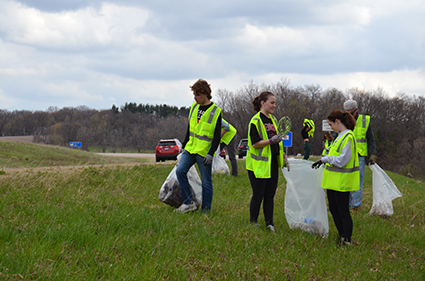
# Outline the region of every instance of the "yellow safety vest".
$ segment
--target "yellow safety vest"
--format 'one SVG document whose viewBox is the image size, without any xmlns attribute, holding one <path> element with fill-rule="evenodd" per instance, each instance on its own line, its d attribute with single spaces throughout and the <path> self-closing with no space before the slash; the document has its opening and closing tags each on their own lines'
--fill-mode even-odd
<svg viewBox="0 0 425 281">
<path fill-rule="evenodd" d="M 330 164 L 326 163 L 325 168 L 323 173 L 322 186 L 325 189 L 329 189 L 344 192 L 359 190 L 360 182 L 359 161 L 357 155 L 355 138 L 351 131 L 346 132 L 346 133 L 332 143 L 329 153 L 329 156 L 339 156 L 341 153 L 344 146 L 350 141 L 351 158 L 347 165 L 341 168 Z"/>
<path fill-rule="evenodd" d="M 202 116 L 198 123 L 197 116 L 199 106 L 196 102 L 192 104 L 189 115 L 189 140 L 186 145 L 185 148 L 189 153 L 194 154 L 198 154 L 204 157 L 206 156 L 211 147 L 214 136 L 214 133 L 218 118 L 222 113 L 221 109 L 213 103 Z"/>
<path fill-rule="evenodd" d="M 324 156 L 328 153 L 326 153 L 329 148 L 331 144 L 331 142 L 327 139 L 326 138 L 324 148 L 322 152 L 322 156 Z"/>
<path fill-rule="evenodd" d="M 227 145 L 228 145 L 233 138 L 236 134 L 237 132 L 236 128 L 226 121 L 227 120 L 222 119 L 222 121 L 229 125 L 229 131 L 225 131 L 227 132 L 222 136 L 221 141 Z"/>
<path fill-rule="evenodd" d="M 306 124 L 311 128 L 307 133 L 309 137 L 314 137 L 315 125 L 313 120 L 305 119 L 304 120 L 303 125 L 305 126 Z"/>
<path fill-rule="evenodd" d="M 263 123 L 260 116 L 261 112 L 259 112 L 255 115 L 254 115 L 249 124 L 248 139 L 248 149 L 246 159 L 246 169 L 254 172 L 256 178 L 271 178 L 271 164 L 272 158 L 271 147 L 270 145 L 260 148 L 254 148 L 252 142 L 250 135 L 251 123 L 255 125 L 260 136 L 263 140 L 267 140 L 268 138 L 267 132 Z M 278 167 L 281 168 L 283 167 L 284 152 L 282 140 L 279 144 Z M 276 124 L 277 123 L 274 116 L 270 115 L 270 117 L 278 133 L 278 128 Z"/>
<path fill-rule="evenodd" d="M 366 115 L 359 115 L 357 119 L 356 125 L 353 131 L 353 133 L 356 139 L 357 147 L 358 154 L 361 156 L 366 156 L 368 155 L 368 151 L 366 135 L 370 122 L 370 116 Z"/>
</svg>

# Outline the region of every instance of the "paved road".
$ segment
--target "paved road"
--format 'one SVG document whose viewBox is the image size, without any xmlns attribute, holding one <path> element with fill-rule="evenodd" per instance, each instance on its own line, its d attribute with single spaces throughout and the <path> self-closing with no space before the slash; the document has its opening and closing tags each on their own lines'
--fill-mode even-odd
<svg viewBox="0 0 425 281">
<path fill-rule="evenodd" d="M 155 154 L 153 153 L 95 153 L 99 155 L 118 157 L 123 157 L 140 158 L 155 158 Z"/>
</svg>

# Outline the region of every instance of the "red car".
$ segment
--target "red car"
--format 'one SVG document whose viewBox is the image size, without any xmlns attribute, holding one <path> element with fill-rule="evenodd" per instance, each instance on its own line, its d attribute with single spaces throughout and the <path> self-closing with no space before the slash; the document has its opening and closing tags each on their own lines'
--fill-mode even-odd
<svg viewBox="0 0 425 281">
<path fill-rule="evenodd" d="M 168 160 L 177 160 L 177 155 L 182 152 L 182 145 L 180 141 L 178 139 L 174 138 L 175 139 L 161 139 L 156 147 L 156 162 Z"/>
<path fill-rule="evenodd" d="M 225 159 L 226 157 L 226 153 L 224 148 L 220 151 L 219 156 L 220 156 Z"/>
</svg>

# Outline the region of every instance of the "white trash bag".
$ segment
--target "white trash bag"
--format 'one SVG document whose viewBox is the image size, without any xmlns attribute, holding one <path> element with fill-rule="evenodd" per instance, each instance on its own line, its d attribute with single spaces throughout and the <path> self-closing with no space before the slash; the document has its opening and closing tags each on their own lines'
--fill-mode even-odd
<svg viewBox="0 0 425 281">
<path fill-rule="evenodd" d="M 225 174 L 230 175 L 230 170 L 226 162 L 223 158 L 219 156 L 220 152 L 220 144 L 213 158 L 212 165 L 212 174 Z"/>
<path fill-rule="evenodd" d="M 371 209 L 369 213 L 371 215 L 378 215 L 384 217 L 392 216 L 394 212 L 392 204 L 392 200 L 402 196 L 402 195 L 395 185 L 391 179 L 381 167 L 377 164 L 369 165 L 369 166 L 372 171 L 373 191 L 373 204 Z"/>
<path fill-rule="evenodd" d="M 182 192 L 176 175 L 177 163 L 168 176 L 163 184 L 160 189 L 159 196 L 160 201 L 169 205 L 177 208 L 182 205 Z M 187 174 L 188 178 L 192 191 L 192 198 L 198 208 L 201 206 L 202 200 L 202 182 L 194 165 L 189 170 Z M 179 161 L 181 156 L 180 154 L 177 157 Z"/>
<path fill-rule="evenodd" d="M 291 229 L 300 229 L 308 233 L 317 234 L 323 237 L 327 237 L 329 232 L 329 227 L 326 202 L 324 189 L 321 187 L 324 165 L 317 169 L 313 169 L 311 166 L 314 162 L 302 159 L 289 158 L 290 172 L 286 169 L 282 169 L 283 174 L 287 182 L 285 198 L 285 214 L 288 224 Z"/>
</svg>

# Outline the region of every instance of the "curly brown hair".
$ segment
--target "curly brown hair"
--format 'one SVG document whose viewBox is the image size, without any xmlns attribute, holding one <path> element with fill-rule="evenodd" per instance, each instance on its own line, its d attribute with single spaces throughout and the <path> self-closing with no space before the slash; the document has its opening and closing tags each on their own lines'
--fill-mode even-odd
<svg viewBox="0 0 425 281">
<path fill-rule="evenodd" d="M 207 81 L 202 79 L 199 79 L 191 86 L 190 87 L 193 92 L 197 94 L 202 94 L 206 95 L 209 100 L 212 98 L 211 93 L 212 92 L 210 86 Z"/>
</svg>

